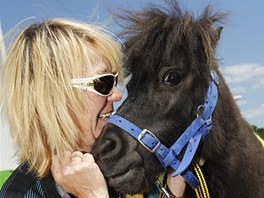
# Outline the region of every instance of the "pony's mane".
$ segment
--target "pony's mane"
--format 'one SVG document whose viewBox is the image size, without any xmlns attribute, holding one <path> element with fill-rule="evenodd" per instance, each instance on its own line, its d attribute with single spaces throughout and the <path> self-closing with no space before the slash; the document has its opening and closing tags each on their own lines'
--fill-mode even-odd
<svg viewBox="0 0 264 198">
<path fill-rule="evenodd" d="M 197 45 L 199 48 L 199 52 L 192 52 L 194 53 L 198 53 L 204 57 L 207 64 L 213 67 L 215 58 L 214 52 L 215 46 L 219 38 L 219 30 L 218 25 L 223 23 L 228 13 L 224 12 L 214 12 L 214 5 L 208 5 L 198 17 L 195 17 L 195 14 L 189 11 L 180 8 L 180 7 L 176 1 L 171 1 L 168 7 L 149 6 L 141 11 L 124 11 L 125 15 L 119 15 L 119 25 L 123 27 L 124 31 L 120 35 L 126 40 L 125 45 L 127 49 L 125 49 L 126 54 L 131 58 L 138 55 L 142 57 L 142 50 L 150 47 L 153 51 L 157 52 L 163 48 L 161 52 L 165 54 L 158 57 L 163 57 L 165 56 L 170 57 L 172 52 L 176 49 L 183 48 L 188 43 L 190 48 L 197 49 Z M 130 48 L 133 48 L 133 54 L 128 53 Z M 126 68 L 130 70 L 132 68 Z M 153 61 L 158 61 L 154 59 Z"/>
</svg>

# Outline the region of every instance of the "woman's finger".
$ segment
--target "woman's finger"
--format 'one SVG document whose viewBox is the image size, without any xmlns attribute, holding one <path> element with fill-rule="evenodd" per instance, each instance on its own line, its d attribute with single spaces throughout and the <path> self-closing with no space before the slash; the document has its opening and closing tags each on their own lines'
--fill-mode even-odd
<svg viewBox="0 0 264 198">
<path fill-rule="evenodd" d="M 76 151 L 74 152 L 73 152 L 71 156 L 71 161 L 70 159 L 71 163 L 81 162 L 83 159 L 83 155 L 80 151 Z"/>
<path fill-rule="evenodd" d="M 85 153 L 83 156 L 83 158 L 82 158 L 84 162 L 88 162 L 93 163 L 95 162 L 93 155 L 89 153 Z"/>
</svg>

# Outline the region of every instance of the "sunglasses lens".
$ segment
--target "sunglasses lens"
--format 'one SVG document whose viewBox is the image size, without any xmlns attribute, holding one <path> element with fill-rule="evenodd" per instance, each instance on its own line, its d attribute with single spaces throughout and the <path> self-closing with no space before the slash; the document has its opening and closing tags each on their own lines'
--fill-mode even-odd
<svg viewBox="0 0 264 198">
<path fill-rule="evenodd" d="M 114 86 L 115 82 L 115 77 L 111 75 L 107 76 L 105 76 L 101 77 L 96 80 L 94 80 L 94 89 L 98 92 L 104 95 L 108 95 L 110 93 Z"/>
</svg>

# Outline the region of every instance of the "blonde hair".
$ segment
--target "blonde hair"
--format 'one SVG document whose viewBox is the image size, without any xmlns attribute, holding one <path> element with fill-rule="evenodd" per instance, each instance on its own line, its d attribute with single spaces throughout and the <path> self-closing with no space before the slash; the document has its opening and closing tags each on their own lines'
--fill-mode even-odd
<svg viewBox="0 0 264 198">
<path fill-rule="evenodd" d="M 10 46 L 8 52 L 6 59 L 2 67 L 1 76 L 1 101 L 3 108 L 3 113 L 6 114 L 9 121 L 11 134 L 17 146 L 17 153 L 21 163 L 29 162 L 29 171 L 34 171 L 39 177 L 43 177 L 48 173 L 53 155 L 57 154 L 61 156 L 64 151 L 71 150 L 76 142 L 79 130 L 71 118 L 74 113 L 82 111 L 82 91 L 73 88 L 70 84 L 70 78 L 84 77 L 86 71 L 93 71 L 93 64 L 99 56 L 110 65 L 109 72 L 118 72 L 121 77 L 120 64 L 121 55 L 120 47 L 103 28 L 91 24 L 87 24 L 65 19 L 53 19 L 47 21 L 30 25 L 21 31 Z"/>
</svg>

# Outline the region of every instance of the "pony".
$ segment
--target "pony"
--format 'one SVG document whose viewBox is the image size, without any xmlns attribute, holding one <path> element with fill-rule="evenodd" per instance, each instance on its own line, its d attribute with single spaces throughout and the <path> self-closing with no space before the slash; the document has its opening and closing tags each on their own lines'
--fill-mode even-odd
<svg viewBox="0 0 264 198">
<path fill-rule="evenodd" d="M 166 169 L 175 171 L 175 175 L 188 173 L 193 174 L 189 166 L 191 160 L 202 159 L 206 162 L 201 167 L 211 197 L 232 198 L 236 197 L 245 198 L 251 197 L 259 198 L 264 196 L 264 149 L 256 137 L 252 128 L 242 116 L 219 68 L 219 61 L 216 57 L 216 48 L 223 28 L 218 25 L 223 24 L 227 13 L 215 11 L 211 5 L 206 6 L 199 16 L 195 16 L 191 11 L 184 10 L 176 3 L 171 2 L 167 7 L 150 6 L 140 11 L 128 11 L 120 18 L 126 22 L 124 32 L 125 43 L 123 65 L 127 76 L 131 77 L 126 86 L 128 93 L 127 98 L 118 109 L 114 116 L 118 116 L 119 122 L 124 121 L 123 126 L 119 126 L 114 121 L 107 123 L 94 145 L 92 152 L 97 163 L 105 176 L 110 187 L 121 194 L 134 194 L 150 190 L 157 177 Z M 194 121 L 199 118 L 207 103 L 208 93 L 211 86 L 217 91 L 215 103 L 209 108 L 213 109 L 204 122 L 208 124 L 202 129 L 196 149 L 192 143 L 200 129 L 191 133 L 196 134 L 189 138 L 181 149 L 176 153 L 175 149 L 169 149 L 179 140 Z M 143 129 L 138 137 L 134 137 L 126 132 L 126 126 Z M 159 158 L 162 154 L 154 154 L 162 148 L 167 148 L 166 160 L 172 156 L 169 163 L 161 162 Z M 187 185 L 184 197 L 195 197 L 195 192 L 191 185 Z M 148 138 L 154 140 L 154 148 L 143 142 L 143 138 Z M 195 150 L 190 159 L 185 156 L 187 151 L 193 152 Z M 182 171 L 177 170 L 182 166 L 183 161 L 188 161 Z M 170 164 L 173 160 L 177 165 Z M 193 150 L 189 149 L 191 144 Z"/>
</svg>

